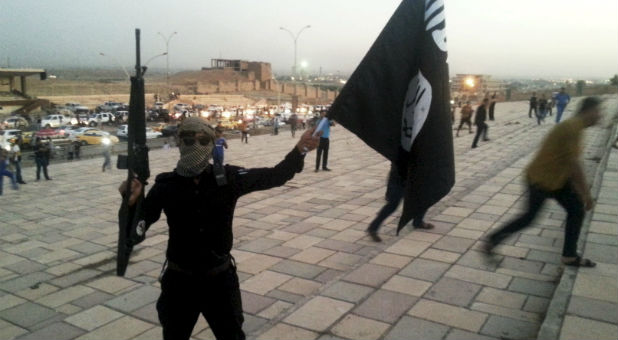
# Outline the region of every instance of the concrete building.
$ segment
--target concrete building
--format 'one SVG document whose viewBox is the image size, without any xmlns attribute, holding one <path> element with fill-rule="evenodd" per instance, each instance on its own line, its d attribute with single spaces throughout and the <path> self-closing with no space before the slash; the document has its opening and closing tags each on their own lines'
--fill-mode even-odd
<svg viewBox="0 0 618 340">
<path fill-rule="evenodd" d="M 453 78 L 451 80 L 451 97 L 458 97 L 464 96 L 471 97 L 481 97 L 488 93 L 496 92 L 499 94 L 503 94 L 506 89 L 505 85 L 502 81 L 494 79 L 489 75 L 475 74 L 458 74 Z"/>
</svg>

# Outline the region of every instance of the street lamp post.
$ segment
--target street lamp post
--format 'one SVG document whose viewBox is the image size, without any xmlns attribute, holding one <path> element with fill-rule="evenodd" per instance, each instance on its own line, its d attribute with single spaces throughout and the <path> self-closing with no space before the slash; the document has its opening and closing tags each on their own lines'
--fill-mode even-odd
<svg viewBox="0 0 618 340">
<path fill-rule="evenodd" d="M 169 43 L 172 37 L 178 33 L 174 32 L 170 34 L 167 38 L 160 32 L 158 32 L 158 36 L 159 34 L 163 39 L 166 45 L 166 50 L 165 55 L 167 56 L 166 61 L 166 83 L 168 94 L 170 89 L 169 78 Z"/>
<path fill-rule="evenodd" d="M 280 27 L 280 31 L 281 30 L 288 32 L 292 38 L 294 42 L 294 56 L 293 75 L 297 77 L 297 41 L 301 33 L 306 29 L 312 27 L 309 25 L 307 25 L 305 26 L 299 30 L 297 34 L 295 34 L 291 31 L 288 29 L 284 27 Z"/>
<path fill-rule="evenodd" d="M 130 76 L 127 70 L 124 65 L 121 64 L 116 58 L 111 55 L 107 55 L 102 52 L 99 52 L 99 55 L 110 58 L 117 64 L 122 68 L 127 78 L 127 80 L 130 80 Z"/>
</svg>

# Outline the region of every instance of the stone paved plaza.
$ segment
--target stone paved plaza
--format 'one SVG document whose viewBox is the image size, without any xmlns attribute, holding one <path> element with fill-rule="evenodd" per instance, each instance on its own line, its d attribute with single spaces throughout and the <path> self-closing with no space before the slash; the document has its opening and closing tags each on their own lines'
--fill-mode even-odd
<svg viewBox="0 0 618 340">
<path fill-rule="evenodd" d="M 455 141 L 457 181 L 451 193 L 429 211 L 426 219 L 437 226 L 433 231 L 414 231 L 408 227 L 398 236 L 394 236 L 401 206 L 382 228 L 383 243 L 371 242 L 364 231 L 383 204 L 389 162 L 339 125 L 332 128 L 329 172 L 314 172 L 315 152 L 307 156 L 305 170 L 284 186 L 240 198 L 234 222 L 235 243 L 233 253 L 238 266 L 245 316 L 244 329 L 250 339 L 614 339 L 618 338 L 618 151 L 607 144 L 615 138 L 615 127 L 599 126 L 587 130 L 584 155 L 587 175 L 596 179 L 593 191 L 599 202 L 587 216 L 580 244 L 586 256 L 600 263 L 596 268 L 577 270 L 560 266 L 565 214 L 555 202 L 547 202 L 533 225 L 498 248 L 499 263 L 486 263 L 479 250 L 486 234 L 523 210 L 524 193 L 521 173 L 546 132 L 554 125 L 550 120 L 541 126 L 527 116 L 527 102 L 497 103 L 495 122 L 489 122 L 489 142 L 481 142 L 476 150 L 470 148 L 473 135 L 464 130 Z M 146 241 L 136 247 L 125 277 L 115 277 L 115 250 L 117 238 L 117 211 L 121 200 L 116 188 L 127 175 L 124 171 L 101 172 L 102 158 L 50 165 L 51 181 L 34 182 L 34 168 L 23 169 L 27 184 L 15 192 L 5 183 L 4 196 L 0 196 L 0 339 L 160 339 L 162 335 L 154 305 L 160 292 L 158 279 L 165 256 L 167 233 L 165 216 L 149 230 Z M 249 144 L 230 139 L 225 162 L 248 167 L 275 165 L 296 144 L 287 130 L 278 135 L 250 137 Z M 177 149 L 151 151 L 151 174 L 172 170 L 178 158 Z M 214 338 L 202 317 L 193 332 L 193 339 Z M 618 98 L 614 96 L 605 102 L 611 116 L 617 112 Z M 575 107 L 572 103 L 566 111 L 569 116 Z"/>
</svg>

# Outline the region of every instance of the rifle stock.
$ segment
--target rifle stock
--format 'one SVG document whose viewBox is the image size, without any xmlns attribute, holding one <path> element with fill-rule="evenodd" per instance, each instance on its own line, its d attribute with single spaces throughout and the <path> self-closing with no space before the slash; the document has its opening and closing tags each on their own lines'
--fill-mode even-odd
<svg viewBox="0 0 618 340">
<path fill-rule="evenodd" d="M 145 239 L 146 224 L 143 206 L 144 200 L 144 189 L 150 175 L 148 159 L 148 149 L 146 141 L 145 101 L 143 71 L 140 59 L 140 30 L 136 28 L 136 75 L 131 78 L 131 89 L 129 109 L 128 132 L 128 155 L 119 155 L 117 168 L 128 170 L 127 186 L 119 212 L 119 232 L 117 252 L 117 276 L 124 276 L 133 247 Z M 131 181 L 136 178 L 143 184 L 139 197 L 133 206 L 129 206 L 129 199 L 131 195 Z"/>
</svg>

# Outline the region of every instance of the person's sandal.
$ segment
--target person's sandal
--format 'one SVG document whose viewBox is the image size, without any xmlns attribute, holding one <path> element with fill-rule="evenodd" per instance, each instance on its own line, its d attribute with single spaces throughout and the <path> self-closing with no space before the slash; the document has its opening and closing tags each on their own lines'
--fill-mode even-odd
<svg viewBox="0 0 618 340">
<path fill-rule="evenodd" d="M 592 268 L 596 266 L 596 263 L 587 258 L 583 258 L 579 255 L 575 257 L 575 259 L 569 262 L 562 262 L 565 266 L 580 267 Z"/>
</svg>

